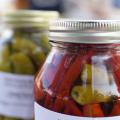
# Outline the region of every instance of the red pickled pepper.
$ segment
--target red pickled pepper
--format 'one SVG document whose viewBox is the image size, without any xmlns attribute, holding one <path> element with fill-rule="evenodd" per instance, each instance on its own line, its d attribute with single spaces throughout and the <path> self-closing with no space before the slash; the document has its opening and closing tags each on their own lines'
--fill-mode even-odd
<svg viewBox="0 0 120 120">
<path fill-rule="evenodd" d="M 115 80 L 119 93 L 120 91 L 120 56 L 116 55 L 113 54 L 112 58 L 108 61 L 109 66 L 111 66 L 110 69 L 112 69 L 112 70 Z"/>
<path fill-rule="evenodd" d="M 34 94 L 35 100 L 39 102 L 40 101 L 44 99 L 46 94 L 45 93 L 42 89 L 42 85 L 40 88 L 40 86 L 38 87 L 35 81 L 34 86 L 35 86 L 34 89 Z"/>
<path fill-rule="evenodd" d="M 60 112 L 64 109 L 65 103 L 64 99 L 63 101 L 61 97 L 61 99 L 57 98 L 56 97 L 55 102 L 52 108 L 53 111 Z"/>
<path fill-rule="evenodd" d="M 36 77 L 34 84 L 35 88 L 34 86 L 34 92 L 36 101 L 41 101 L 46 95 L 45 91 L 43 90 L 42 81 L 38 81 L 38 79 L 42 79 L 40 77 L 42 73 L 46 73 L 44 72 L 48 67 L 49 66 L 44 65 L 41 69 L 40 73 L 38 73 L 38 75 Z M 44 71 L 43 70 L 44 67 Z"/>
<path fill-rule="evenodd" d="M 42 81 L 37 81 L 39 80 L 42 73 L 43 73 L 44 69 L 46 66 L 45 64 L 44 64 L 40 71 L 37 75 L 36 77 L 35 75 L 36 80 L 35 78 L 34 87 L 34 94 L 35 100 L 39 102 L 40 101 L 45 97 L 45 92 L 43 90 Z"/>
<path fill-rule="evenodd" d="M 120 115 L 120 100 L 118 99 L 115 103 L 114 105 L 111 113 L 110 116 L 116 116 Z"/>
<path fill-rule="evenodd" d="M 53 89 L 53 92 L 56 88 L 57 90 L 60 85 L 61 80 L 62 82 L 61 78 L 62 80 L 64 76 L 66 71 L 67 71 L 67 70 L 69 66 L 72 62 L 72 59 L 73 61 L 76 55 L 71 56 L 70 54 L 66 54 L 63 58 L 60 65 L 56 67 L 59 67 L 59 69 L 58 69 L 56 74 L 55 75 L 54 79 L 50 87 L 48 88 Z M 66 60 L 70 59 L 71 58 L 72 58 L 68 65 L 67 66 L 66 68 L 65 65 Z M 57 86 L 58 86 L 58 87 L 57 88 Z"/>
<path fill-rule="evenodd" d="M 81 111 L 77 106 L 73 100 L 72 100 L 69 99 L 65 101 L 65 105 L 64 112 L 63 113 L 68 115 L 81 116 L 82 116 L 82 112 Z"/>
<path fill-rule="evenodd" d="M 54 103 L 54 97 L 51 97 L 51 95 L 47 94 L 44 100 L 45 100 L 44 103 L 44 107 L 49 109 L 52 110 Z"/>
<path fill-rule="evenodd" d="M 79 55 L 78 55 L 73 63 L 69 68 L 66 74 L 65 73 L 65 77 L 64 77 L 60 86 L 58 89 L 57 98 L 65 99 L 63 98 L 65 97 L 69 97 L 70 91 L 73 84 L 79 75 L 82 70 L 82 69 L 84 65 L 91 56 L 93 53 L 94 52 L 89 51 L 91 52 L 87 52 L 89 53 L 83 56 Z M 56 99 L 55 102 L 54 107 L 52 107 L 56 110 L 60 110 L 60 108 L 62 109 L 59 104 L 60 99 Z"/>
<path fill-rule="evenodd" d="M 83 115 L 87 117 L 104 117 L 103 111 L 102 110 L 100 106 L 100 104 L 87 104 L 89 105 L 84 105 L 83 108 Z"/>
<path fill-rule="evenodd" d="M 46 86 L 42 86 L 43 84 L 42 80 L 43 81 L 44 81 L 44 78 L 47 82 L 48 80 L 46 79 L 50 79 L 49 80 L 49 85 L 51 81 L 53 77 L 53 76 L 55 73 L 55 71 L 52 67 L 53 64 L 55 65 L 55 63 L 52 63 L 53 61 L 53 60 L 52 58 L 51 63 L 51 64 L 44 64 L 40 71 L 36 77 L 35 81 L 34 85 L 35 83 L 34 87 L 35 86 L 34 88 L 35 98 L 38 102 L 39 101 L 45 96 L 45 93 L 42 88 Z M 58 56 L 58 54 L 60 56 L 61 56 L 61 58 L 59 57 L 59 61 L 61 61 L 63 57 L 63 54 L 65 56 L 67 55 L 62 53 L 62 55 L 58 53 L 59 51 L 55 51 L 57 52 L 52 55 L 53 58 L 55 57 L 53 56 Z M 51 75 L 49 74 L 52 73 Z M 57 68 L 56 66 L 55 68 Z M 39 80 L 40 78 L 41 80 Z M 47 93 L 46 96 L 47 97 Z M 49 99 L 45 99 L 47 100 Z M 57 69 L 56 70 L 57 72 Z M 49 75 L 51 76 L 48 76 Z"/>
<path fill-rule="evenodd" d="M 71 112 L 69 107 L 66 107 L 64 110 L 64 114 L 71 115 Z"/>
<path fill-rule="evenodd" d="M 66 106 L 67 107 L 64 109 L 69 109 L 69 111 L 72 115 L 79 116 L 83 116 L 82 113 L 75 103 L 74 101 L 70 100 L 68 100 Z"/>
<path fill-rule="evenodd" d="M 90 59 L 93 53 L 91 50 L 90 52 L 89 52 L 83 56 L 79 55 L 77 56 L 73 63 L 73 65 L 72 63 L 65 75 L 62 81 L 60 86 L 59 87 L 57 95 L 59 96 L 59 95 L 63 97 L 68 96 L 69 96 L 70 92 L 71 89 L 75 81 L 81 72 L 83 67 L 85 64 L 86 62 L 87 64 L 88 59 Z"/>
<path fill-rule="evenodd" d="M 118 88 L 119 93 L 120 91 L 120 74 L 118 70 L 116 71 L 114 71 L 114 75 L 116 84 Z"/>
<path fill-rule="evenodd" d="M 48 108 L 50 105 L 51 101 L 51 97 L 48 93 L 45 98 L 44 107 Z"/>
<path fill-rule="evenodd" d="M 112 52 L 112 56 L 108 62 L 110 67 L 110 70 L 111 68 L 115 79 L 115 80 L 119 93 L 120 91 L 120 55 L 114 52 L 113 54 Z M 112 107 L 112 111 L 110 115 L 111 116 L 116 116 L 120 115 L 120 99 L 117 99 L 114 104 L 113 109 Z"/>
<path fill-rule="evenodd" d="M 63 76 L 61 76 L 61 74 L 60 74 L 62 72 L 62 73 L 65 73 L 66 69 L 64 67 L 66 59 L 70 58 L 71 56 L 68 56 L 68 55 L 64 56 L 62 60 L 59 68 L 57 74 L 55 75 L 55 79 L 53 80 L 53 83 L 52 86 L 50 86 L 50 89 L 53 89 L 54 90 L 55 88 L 57 88 L 57 85 L 60 85 L 58 84 L 60 79 L 61 80 L 61 77 L 63 77 Z M 64 107 L 64 102 L 60 98 L 56 98 L 55 104 L 53 108 L 54 111 L 58 111 L 58 112 L 61 111 L 62 108 Z M 45 99 L 45 103 L 47 103 L 47 106 L 50 106 L 48 104 L 50 100 L 50 96 L 49 99 Z M 69 67 L 69 64 L 71 64 L 71 62 L 68 64 Z M 72 57 L 74 59 L 74 57 Z M 48 98 L 47 96 L 46 96 Z M 58 104 L 56 105 L 56 104 Z M 72 61 L 72 60 L 71 60 Z M 49 96 L 49 95 L 48 96 Z M 52 97 L 52 96 L 51 96 Z M 45 106 L 46 106 L 46 105 Z"/>
<path fill-rule="evenodd" d="M 58 70 L 56 70 L 58 72 L 55 74 L 53 73 L 55 76 L 54 76 L 54 80 L 52 80 L 53 82 L 51 83 L 52 85 L 49 86 L 49 88 L 48 88 L 49 90 L 52 89 L 52 91 L 54 91 L 55 92 L 55 88 L 57 88 L 57 86 L 59 85 L 59 80 L 61 80 L 61 78 L 62 77 L 61 74 L 65 73 L 66 69 L 64 69 L 64 64 L 65 64 L 66 59 L 70 58 L 71 57 L 70 54 L 64 54 L 63 58 L 60 63 L 59 66 L 56 66 L 58 68 Z M 58 108 L 56 107 L 54 108 L 55 111 L 59 111 L 60 108 L 61 108 L 60 106 L 63 106 L 63 104 L 61 104 L 61 101 L 58 100 L 59 101 L 59 105 Z M 49 103 L 50 100 L 49 93 L 47 93 L 47 96 L 46 96 L 47 98 L 49 97 L 49 99 L 45 99 L 45 103 Z M 51 69 L 48 69 L 49 72 Z M 47 96 L 48 96 L 48 97 Z M 52 96 L 51 97 L 52 97 Z M 46 105 L 45 106 L 46 106 Z M 48 105 L 49 106 L 49 105 Z M 59 109 L 58 108 L 59 108 Z"/>
<path fill-rule="evenodd" d="M 45 75 L 43 75 L 43 77 L 41 79 L 43 82 L 44 83 L 45 80 L 47 81 L 48 81 L 49 85 L 47 86 L 48 90 L 49 88 L 53 83 L 56 76 L 57 75 L 58 75 L 59 68 L 62 64 L 62 61 L 65 61 L 62 59 L 66 58 L 67 54 L 66 56 L 66 53 L 62 53 L 62 54 L 58 52 L 61 52 L 57 50 L 56 53 L 55 53 L 50 61 L 49 65 L 47 65 L 47 67 L 44 71 Z M 44 77 L 47 78 L 44 80 Z"/>
</svg>

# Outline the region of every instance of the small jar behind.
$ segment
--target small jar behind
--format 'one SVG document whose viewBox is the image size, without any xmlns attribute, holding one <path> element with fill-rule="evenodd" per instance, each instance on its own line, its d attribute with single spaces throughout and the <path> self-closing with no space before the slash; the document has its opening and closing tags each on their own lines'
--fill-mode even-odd
<svg viewBox="0 0 120 120">
<path fill-rule="evenodd" d="M 0 116 L 1 114 L 0 120 L 29 120 L 34 118 L 33 109 L 34 105 L 33 94 L 33 84 L 34 76 L 36 72 L 42 65 L 50 49 L 50 45 L 48 43 L 47 33 L 48 27 L 48 20 L 50 19 L 54 19 L 58 17 L 58 13 L 53 11 L 49 12 L 45 11 L 14 11 L 16 12 L 7 13 L 4 18 L 4 23 L 5 30 L 2 35 L 0 42 L 0 97 Z"/>
<path fill-rule="evenodd" d="M 103 21 L 93 20 L 84 21 L 78 20 L 73 20 L 58 20 L 51 23 L 50 30 L 49 38 L 52 45 L 52 49 L 45 63 L 42 68 L 38 73 L 35 79 L 34 85 L 35 85 L 34 89 L 35 95 L 35 120 L 96 120 L 120 120 L 120 21 L 111 21 L 107 20 Z"/>
</svg>

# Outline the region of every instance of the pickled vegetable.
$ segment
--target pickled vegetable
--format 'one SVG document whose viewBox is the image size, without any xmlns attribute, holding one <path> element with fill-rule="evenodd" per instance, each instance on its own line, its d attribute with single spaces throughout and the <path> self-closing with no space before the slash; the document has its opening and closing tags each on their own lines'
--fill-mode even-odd
<svg viewBox="0 0 120 120">
<path fill-rule="evenodd" d="M 109 101 L 110 97 L 108 95 L 104 95 L 96 90 L 93 90 L 91 85 L 88 85 L 84 86 L 75 86 L 72 90 L 71 95 L 74 100 L 81 105 L 89 104 L 92 103 L 107 102 Z"/>
<path fill-rule="evenodd" d="M 88 84 L 92 82 L 92 66 L 90 64 L 86 64 L 81 75 L 81 78 L 82 82 L 87 83 Z"/>
<path fill-rule="evenodd" d="M 45 52 L 48 53 L 50 51 L 51 47 L 51 44 L 50 46 L 48 38 L 44 33 L 42 36 L 41 34 L 40 41 L 40 46 L 42 46 Z"/>
<path fill-rule="evenodd" d="M 34 51 L 37 47 L 37 45 L 33 42 L 30 40 L 23 38 L 24 39 L 20 38 L 16 38 L 13 42 L 12 47 L 13 51 L 27 53 L 25 54 L 29 54 Z"/>
<path fill-rule="evenodd" d="M 4 120 L 19 120 L 17 118 L 7 117 L 5 117 Z"/>
<path fill-rule="evenodd" d="M 68 114 L 72 114 L 78 116 L 82 116 L 82 112 L 77 106 L 75 102 L 69 99 L 66 103 L 66 107 L 65 108 L 64 113 Z"/>
<path fill-rule="evenodd" d="M 22 53 L 16 53 L 12 55 L 11 56 L 11 60 L 10 58 L 12 65 L 12 66 L 14 70 L 15 73 L 20 74 L 34 74 L 35 73 L 35 69 L 33 64 L 32 63 L 32 62 L 29 58 L 29 57 Z"/>
<path fill-rule="evenodd" d="M 8 62 L 10 57 L 10 53 L 11 55 L 10 50 L 10 49 L 9 45 L 5 45 L 2 50 L 2 54 L 1 52 L 0 55 L 1 60 L 0 61 L 3 62 Z"/>
<path fill-rule="evenodd" d="M 4 117 L 2 116 L 0 116 L 0 120 L 4 120 Z"/>
<path fill-rule="evenodd" d="M 35 62 L 37 65 L 38 66 L 42 66 L 44 62 L 46 57 L 45 56 L 44 52 L 40 49 L 35 49 L 32 54 L 33 54 L 33 58 Z"/>
<path fill-rule="evenodd" d="M 115 105 L 114 105 L 111 113 L 110 116 L 116 116 L 120 115 L 120 101 L 118 99 L 115 103 Z"/>
<path fill-rule="evenodd" d="M 92 90 L 92 86 L 88 85 L 88 86 L 83 87 L 85 86 L 77 86 L 72 89 L 71 95 L 74 100 L 78 103 L 82 105 L 90 103 L 93 101 L 93 95 Z"/>
<path fill-rule="evenodd" d="M 0 62 L 0 71 L 8 72 L 12 72 L 11 62 L 9 61 L 5 62 Z"/>
<path fill-rule="evenodd" d="M 14 40 L 12 42 L 12 47 L 13 51 L 18 52 L 21 50 L 21 45 L 22 47 L 21 43 L 22 45 L 22 38 L 18 36 L 19 37 L 14 38 Z"/>
<path fill-rule="evenodd" d="M 42 66 L 45 60 L 46 56 L 45 57 L 45 52 L 43 52 L 43 49 L 39 47 L 33 42 L 30 40 L 23 38 L 19 38 L 19 36 L 17 36 L 12 42 L 11 44 L 7 43 L 3 45 L 2 52 L 0 54 L 1 57 L 0 62 L 0 71 L 9 72 L 19 74 L 26 74 L 26 75 L 30 74 L 30 75 L 34 74 L 36 70 Z"/>
<path fill-rule="evenodd" d="M 104 114 L 99 104 L 88 104 L 90 105 L 85 105 L 83 108 L 83 112 L 84 116 L 91 117 L 104 117 Z"/>
<path fill-rule="evenodd" d="M 77 52 L 76 54 L 67 52 L 61 53 L 64 51 L 53 48 L 58 52 L 56 52 L 49 56 L 51 58 L 46 63 L 36 78 L 35 83 L 35 96 L 36 102 L 44 107 L 54 111 L 57 112 L 69 115 L 71 115 L 83 117 L 103 117 L 116 116 L 120 115 L 119 102 L 119 98 L 118 83 L 120 83 L 118 78 L 120 78 L 119 72 L 119 68 L 115 65 L 111 67 L 110 63 L 112 64 L 112 65 L 116 63 L 118 65 L 120 64 L 118 59 L 114 60 L 110 58 L 105 56 L 105 57 L 98 55 L 92 51 L 85 51 L 81 50 L 79 54 Z M 111 61 L 113 61 L 108 64 L 107 62 L 111 60 Z"/>
<path fill-rule="evenodd" d="M 10 60 L 10 52 L 9 45 L 6 45 L 6 46 L 2 48 L 2 53 L 0 53 L 0 71 L 11 72 L 12 72 L 11 64 L 9 58 Z"/>
</svg>

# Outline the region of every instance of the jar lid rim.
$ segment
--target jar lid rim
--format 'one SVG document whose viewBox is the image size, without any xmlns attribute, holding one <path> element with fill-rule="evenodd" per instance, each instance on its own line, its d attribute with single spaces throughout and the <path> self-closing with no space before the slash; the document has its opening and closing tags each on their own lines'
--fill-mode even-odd
<svg viewBox="0 0 120 120">
<path fill-rule="evenodd" d="M 119 30 L 120 32 L 120 20 L 88 20 L 72 19 L 56 19 L 58 20 L 54 20 L 50 22 L 50 31 L 74 31 L 72 32 L 76 31 L 74 32 L 78 31 L 83 32 L 87 31 L 91 32 L 96 31 L 102 31 L 100 32 L 108 31 L 106 32 L 111 31 L 117 31 Z"/>
<path fill-rule="evenodd" d="M 12 11 L 8 12 L 5 14 L 4 14 L 2 18 L 3 18 L 3 20 L 5 23 L 11 25 L 9 26 L 18 27 L 40 27 L 44 25 L 48 27 L 48 23 L 50 19 L 57 19 L 59 17 L 59 13 L 56 11 L 48 11 L 40 10 L 42 11 L 34 10 L 18 10 L 16 11 Z"/>
<path fill-rule="evenodd" d="M 88 20 L 70 19 L 59 19 L 50 22 L 49 35 L 49 41 L 62 42 L 78 43 L 99 44 L 117 43 L 119 42 L 120 44 L 120 20 Z"/>
</svg>

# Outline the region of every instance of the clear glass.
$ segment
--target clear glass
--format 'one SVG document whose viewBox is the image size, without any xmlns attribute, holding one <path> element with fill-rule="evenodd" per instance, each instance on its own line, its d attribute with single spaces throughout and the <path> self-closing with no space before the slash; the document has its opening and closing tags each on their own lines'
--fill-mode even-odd
<svg viewBox="0 0 120 120">
<path fill-rule="evenodd" d="M 15 79 L 20 79 L 21 76 L 26 78 L 26 76 L 29 76 L 29 78 L 35 77 L 34 76 L 38 69 L 42 66 L 45 59 L 50 49 L 50 45 L 48 44 L 47 31 L 48 30 L 43 30 L 31 28 L 18 28 L 14 29 L 10 28 L 12 29 L 5 29 L 5 30 L 2 35 L 0 42 L 0 78 L 4 80 L 4 76 L 2 76 L 3 74 L 8 77 L 8 76 L 12 75 L 13 77 L 15 76 L 19 77 Z M 22 120 L 24 119 L 13 117 L 7 116 L 1 113 L 0 120 Z M 33 89 L 32 86 L 33 84 L 27 83 L 26 84 L 31 85 L 31 89 L 29 88 L 31 92 L 31 94 Z M 33 108 L 34 106 L 33 94 L 30 95 L 33 97 L 29 99 L 33 100 L 32 104 Z M 3 91 L 5 91 L 7 89 L 4 87 Z M 11 85 L 10 89 L 13 89 Z M 3 109 L 8 109 L 7 107 Z M 11 80 L 7 81 L 10 82 L 10 81 Z M 16 87 L 15 85 L 14 88 Z M 1 98 L 3 97 L 2 95 Z M 19 101 L 20 102 L 21 98 Z M 12 112 L 11 110 L 10 113 Z M 12 79 L 11 77 L 10 79 Z M 32 79 L 31 82 L 32 83 Z M 0 106 L 1 108 L 1 104 Z M 22 87 L 21 88 L 22 90 Z M 8 100 L 7 101 L 8 103 Z"/>
<path fill-rule="evenodd" d="M 1 40 L 0 60 L 0 71 L 11 72 L 11 73 L 24 74 L 35 74 L 36 70 L 42 65 L 44 60 L 45 60 L 45 56 L 46 56 L 50 49 L 50 45 L 49 45 L 47 36 L 46 31 L 35 31 L 28 28 L 29 29 L 14 29 L 14 31 L 8 30 L 7 30 L 5 34 L 4 32 L 4 36 Z M 26 66 L 22 66 L 22 68 L 20 68 L 20 65 L 23 63 L 27 63 Z M 20 59 L 18 58 L 22 59 L 19 61 L 22 63 L 16 63 L 17 58 Z M 25 70 L 24 67 L 27 68 L 25 67 L 31 68 Z M 6 63 L 8 64 L 3 64 Z"/>
<path fill-rule="evenodd" d="M 45 63 L 40 71 L 36 77 L 34 84 L 35 101 L 41 106 L 53 111 L 60 113 L 74 116 L 87 117 L 93 117 L 91 118 L 100 117 L 120 116 L 120 99 L 119 101 L 120 93 L 120 52 L 119 45 L 113 44 L 97 45 L 93 44 L 80 44 L 56 43 L 52 43 L 53 47 Z"/>
</svg>

